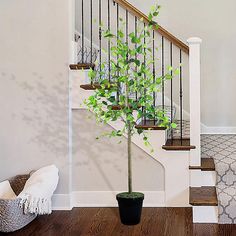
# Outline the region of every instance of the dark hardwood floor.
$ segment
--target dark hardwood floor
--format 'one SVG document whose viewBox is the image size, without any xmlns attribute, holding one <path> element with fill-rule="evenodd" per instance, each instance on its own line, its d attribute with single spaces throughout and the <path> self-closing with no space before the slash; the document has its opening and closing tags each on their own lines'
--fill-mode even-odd
<svg viewBox="0 0 236 236">
<path fill-rule="evenodd" d="M 75 208 L 71 211 L 57 211 L 49 216 L 43 216 L 38 218 L 28 226 L 21 230 L 7 235 L 23 236 L 99 236 L 168 236 L 236 236 L 236 225 L 201 224 L 192 224 L 192 212 L 191 208 L 144 208 L 143 211 L 142 220 L 140 224 L 136 226 L 125 226 L 120 223 L 117 208 Z M 7 234 L 0 234 L 1 235 L 5 235 Z"/>
</svg>

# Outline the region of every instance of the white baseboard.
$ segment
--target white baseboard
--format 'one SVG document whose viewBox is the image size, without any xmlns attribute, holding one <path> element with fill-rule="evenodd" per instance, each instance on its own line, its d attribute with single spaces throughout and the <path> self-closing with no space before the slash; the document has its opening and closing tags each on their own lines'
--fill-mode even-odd
<svg viewBox="0 0 236 236">
<path fill-rule="evenodd" d="M 54 194 L 52 198 L 52 209 L 55 210 L 70 210 L 72 209 L 71 202 L 70 194 Z"/>
<path fill-rule="evenodd" d="M 70 210 L 74 207 L 117 207 L 116 194 L 120 192 L 106 191 L 76 191 L 69 194 L 55 194 L 53 197 L 53 210 Z M 165 205 L 165 192 L 163 191 L 141 191 L 144 193 L 145 197 L 143 205 L 145 207 L 164 207 Z"/>
<path fill-rule="evenodd" d="M 201 127 L 201 134 L 236 134 L 236 127 L 219 127 L 207 126 L 202 124 Z"/>
<path fill-rule="evenodd" d="M 117 206 L 116 194 L 120 192 L 112 191 L 79 191 L 77 192 L 73 192 L 72 195 L 72 203 L 73 207 L 117 207 L 118 205 Z M 165 204 L 165 196 L 164 191 L 146 191 L 142 192 L 144 193 L 145 197 L 143 205 L 145 207 L 163 207 Z"/>
<path fill-rule="evenodd" d="M 218 207 L 216 206 L 194 206 L 193 209 L 193 223 L 218 223 Z"/>
</svg>

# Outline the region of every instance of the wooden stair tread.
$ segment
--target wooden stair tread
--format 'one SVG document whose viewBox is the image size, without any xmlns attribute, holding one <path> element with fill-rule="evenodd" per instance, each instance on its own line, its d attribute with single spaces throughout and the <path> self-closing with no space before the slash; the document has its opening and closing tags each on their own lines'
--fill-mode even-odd
<svg viewBox="0 0 236 236">
<path fill-rule="evenodd" d="M 195 149 L 195 146 L 191 145 L 190 144 L 190 139 L 186 138 L 183 138 L 182 141 L 179 137 L 178 139 L 169 139 L 167 140 L 165 145 L 162 146 L 163 149 L 173 151 L 178 151 L 176 150 L 184 151 L 188 151 L 192 149 Z"/>
<path fill-rule="evenodd" d="M 212 158 L 201 158 L 201 166 L 191 166 L 188 168 L 193 170 L 196 169 L 201 169 L 203 171 L 215 171 L 215 166 L 214 159 Z"/>
<path fill-rule="evenodd" d="M 212 158 L 202 158 L 201 161 L 201 167 L 202 171 L 215 171 L 215 166 L 214 159 Z"/>
<path fill-rule="evenodd" d="M 95 68 L 95 64 L 91 63 L 79 63 L 77 64 L 70 64 L 69 66 L 71 70 L 77 70 L 88 69 L 92 68 L 93 70 Z"/>
<path fill-rule="evenodd" d="M 81 88 L 85 90 L 95 90 L 100 88 L 102 87 L 98 84 L 84 84 L 79 86 L 81 87 Z"/>
<path fill-rule="evenodd" d="M 197 206 L 217 206 L 218 204 L 216 189 L 215 187 L 211 186 L 203 186 L 201 187 L 190 187 L 190 191 L 189 200 L 190 205 Z"/>
<path fill-rule="evenodd" d="M 162 127 L 158 126 L 157 121 L 152 120 L 148 120 L 146 121 L 142 121 L 134 127 L 138 128 L 136 129 L 152 130 L 165 130 L 166 128 L 167 127 Z"/>
<path fill-rule="evenodd" d="M 113 110 L 118 110 L 116 111 L 121 110 L 121 106 L 119 105 L 112 105 L 111 108 Z"/>
<path fill-rule="evenodd" d="M 112 110 L 121 110 L 122 107 L 126 107 L 125 106 L 117 105 L 112 105 L 111 108 L 112 106 Z M 140 104 L 138 107 L 139 108 L 141 108 Z"/>
<path fill-rule="evenodd" d="M 94 90 L 102 88 L 101 87 L 101 85 L 97 83 L 92 83 L 94 84 L 86 84 L 80 85 L 80 89 L 81 88 L 85 90 Z M 112 84 L 109 86 L 112 87 Z M 109 89 L 108 87 L 107 89 Z"/>
</svg>

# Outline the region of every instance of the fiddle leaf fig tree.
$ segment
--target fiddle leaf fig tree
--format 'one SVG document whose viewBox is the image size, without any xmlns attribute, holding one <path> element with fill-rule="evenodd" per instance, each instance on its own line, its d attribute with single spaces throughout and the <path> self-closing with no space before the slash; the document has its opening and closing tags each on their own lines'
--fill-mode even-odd
<svg viewBox="0 0 236 236">
<path fill-rule="evenodd" d="M 123 29 L 126 23 L 123 19 L 119 19 L 121 26 L 116 35 L 108 30 L 103 30 L 103 35 L 111 44 L 111 58 L 110 62 L 101 63 L 98 70 L 94 70 L 90 69 L 89 76 L 93 84 L 99 84 L 99 86 L 89 98 L 84 101 L 89 110 L 95 114 L 97 121 L 104 123 L 114 122 L 118 120 L 123 121 L 123 128 L 119 130 L 114 130 L 107 135 L 114 137 L 125 135 L 127 139 L 128 173 L 128 194 L 133 194 L 132 183 L 132 154 L 131 150 L 132 136 L 137 133 L 142 136 L 145 145 L 149 145 L 147 132 L 141 129 L 136 129 L 135 127 L 139 120 L 145 119 L 150 120 L 158 120 L 159 126 L 168 127 L 172 126 L 174 128 L 176 124 L 170 124 L 169 120 L 164 111 L 157 108 L 154 104 L 154 94 L 159 92 L 164 81 L 172 79 L 171 72 L 178 73 L 177 69 L 175 71 L 169 66 L 168 73 L 163 76 L 158 77 L 154 76 L 153 69 L 153 56 L 152 39 L 153 30 L 159 26 L 155 23 L 155 19 L 158 15 L 160 6 L 156 4 L 151 10 L 148 16 L 149 23 L 142 22 L 142 27 L 135 32 L 131 32 L 127 35 Z M 110 67 L 109 75 L 105 72 L 108 63 L 110 63 Z M 114 110 L 114 107 L 119 108 Z"/>
</svg>

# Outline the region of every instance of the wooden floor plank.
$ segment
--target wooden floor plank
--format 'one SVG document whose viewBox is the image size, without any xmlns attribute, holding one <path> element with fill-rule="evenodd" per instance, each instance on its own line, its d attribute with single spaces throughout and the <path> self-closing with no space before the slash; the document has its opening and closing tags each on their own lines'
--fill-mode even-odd
<svg viewBox="0 0 236 236">
<path fill-rule="evenodd" d="M 71 211 L 55 211 L 52 215 L 39 217 L 29 225 L 23 229 L 7 235 L 24 236 L 201 236 L 236 235 L 236 225 L 201 224 L 192 224 L 192 208 L 143 208 L 143 212 L 141 222 L 139 225 L 133 226 L 125 226 L 120 223 L 118 208 L 75 208 Z M 0 234 L 1 235 L 6 236 L 6 234 Z"/>
</svg>

